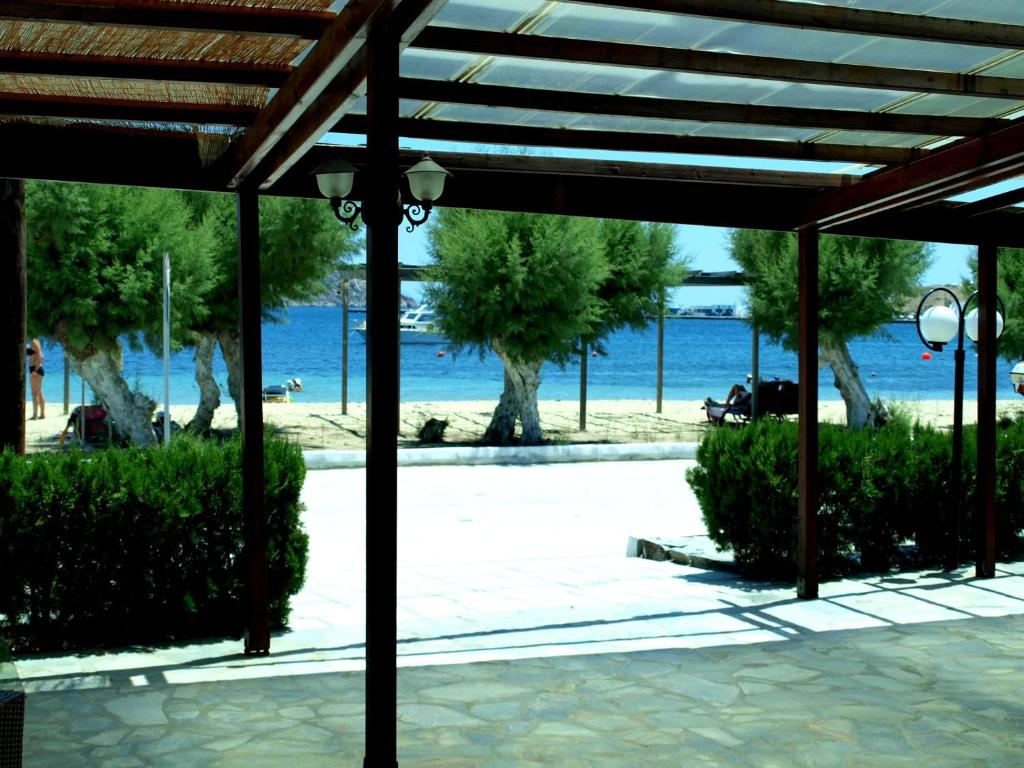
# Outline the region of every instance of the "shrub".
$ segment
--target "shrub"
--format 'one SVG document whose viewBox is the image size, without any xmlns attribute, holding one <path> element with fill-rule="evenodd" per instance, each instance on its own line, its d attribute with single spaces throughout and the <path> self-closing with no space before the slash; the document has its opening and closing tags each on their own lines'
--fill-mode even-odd
<svg viewBox="0 0 1024 768">
<path fill-rule="evenodd" d="M 833 575 L 850 567 L 857 552 L 862 569 L 883 570 L 895 564 L 901 543 L 915 541 L 921 561 L 939 562 L 945 553 L 944 525 L 954 519 L 955 503 L 951 489 L 951 434 L 897 420 L 879 429 L 853 430 L 822 423 L 819 434 L 819 488 L 818 511 L 819 563 L 822 575 Z M 714 430 L 698 446 L 696 467 L 689 469 L 686 476 L 697 497 L 710 537 L 720 549 L 732 548 L 737 564 L 751 574 L 793 579 L 795 569 L 798 516 L 797 507 L 797 424 L 763 420 L 740 430 Z M 1019 500 L 1024 492 L 1024 422 L 1017 422 L 997 433 L 997 539 L 1000 557 L 1021 553 L 1024 516 Z M 964 499 L 960 550 L 967 558 L 972 553 L 976 431 L 968 428 L 965 432 L 962 476 Z"/>
<path fill-rule="evenodd" d="M 0 608 L 17 649 L 117 645 L 210 635 L 240 635 L 244 622 L 243 516 L 241 506 L 241 445 L 238 439 L 221 444 L 180 436 L 161 449 L 124 448 L 86 454 L 75 452 L 20 457 L 8 452 L 0 453 Z M 304 578 L 309 540 L 301 526 L 299 495 L 306 472 L 299 447 L 269 438 L 265 442 L 265 510 L 267 515 L 269 608 L 272 626 L 282 626 L 288 618 L 289 597 L 298 591 Z"/>
</svg>

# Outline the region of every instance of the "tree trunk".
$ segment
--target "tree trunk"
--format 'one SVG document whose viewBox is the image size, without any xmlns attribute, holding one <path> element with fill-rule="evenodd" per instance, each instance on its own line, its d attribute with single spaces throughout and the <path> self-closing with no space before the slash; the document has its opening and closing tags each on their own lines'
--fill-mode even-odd
<svg viewBox="0 0 1024 768">
<path fill-rule="evenodd" d="M 492 347 L 502 361 L 505 373 L 504 382 L 504 390 L 484 436 L 484 441 L 490 444 L 506 445 L 512 442 L 516 417 L 522 425 L 521 445 L 535 445 L 544 442 L 540 421 L 537 400 L 537 395 L 541 380 L 539 374 L 543 361 L 526 363 L 515 361 L 506 354 L 498 341 L 492 341 Z"/>
<path fill-rule="evenodd" d="M 69 353 L 78 360 L 81 375 L 91 387 L 108 410 L 113 421 L 114 437 L 130 440 L 136 446 L 147 446 L 155 444 L 155 437 L 152 427 L 152 418 L 157 403 L 140 392 L 132 392 L 121 373 L 119 356 L 109 351 L 99 351 L 87 356 L 69 349 Z"/>
<path fill-rule="evenodd" d="M 871 401 L 859 376 L 858 367 L 853 361 L 845 342 L 840 341 L 828 343 L 821 342 L 822 357 L 829 363 L 835 376 L 834 385 L 840 392 L 846 406 L 848 427 L 855 429 L 882 424 L 888 420 L 888 411 L 880 401 Z"/>
<path fill-rule="evenodd" d="M 194 416 L 188 427 L 189 431 L 202 435 L 209 434 L 215 410 L 220 404 L 220 390 L 214 378 L 212 371 L 213 358 L 217 342 L 215 337 L 203 334 L 195 350 L 195 379 L 200 389 L 200 400 Z"/>
<path fill-rule="evenodd" d="M 221 331 L 215 335 L 220 347 L 226 364 L 228 376 L 228 389 L 235 406 L 236 416 L 240 417 L 241 393 L 241 383 L 242 379 L 240 339 L 238 331 Z"/>
</svg>

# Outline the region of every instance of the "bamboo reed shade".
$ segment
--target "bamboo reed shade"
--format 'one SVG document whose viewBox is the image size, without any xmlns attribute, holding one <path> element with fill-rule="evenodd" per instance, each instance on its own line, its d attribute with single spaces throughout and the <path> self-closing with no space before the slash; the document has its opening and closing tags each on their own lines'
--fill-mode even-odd
<svg viewBox="0 0 1024 768">
<path fill-rule="evenodd" d="M 261 107 L 266 104 L 271 89 L 261 87 L 158 81 L 141 81 L 4 74 L 0 74 L 0 91 L 28 96 L 106 99 L 129 101 L 160 102 L 189 105 L 198 104 L 214 104 Z"/>
<path fill-rule="evenodd" d="M 8 21 L 0 23 L 0 50 L 14 53 L 143 58 L 164 61 L 239 63 L 288 67 L 308 46 L 310 41 L 262 35 L 245 35 L 122 27 L 108 27 L 71 24 Z"/>
</svg>

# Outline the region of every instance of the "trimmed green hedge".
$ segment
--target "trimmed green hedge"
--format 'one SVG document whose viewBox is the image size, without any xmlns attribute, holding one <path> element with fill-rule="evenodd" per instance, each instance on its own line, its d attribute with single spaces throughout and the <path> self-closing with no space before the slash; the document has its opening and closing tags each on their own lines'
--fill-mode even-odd
<svg viewBox="0 0 1024 768">
<path fill-rule="evenodd" d="M 0 454 L 0 614 L 6 617 L 5 632 L 13 639 L 16 650 L 91 647 L 162 641 L 187 637 L 240 634 L 244 626 L 243 516 L 241 506 L 241 445 L 238 439 L 219 444 L 181 436 L 160 449 L 124 448 L 91 453 L 51 453 L 22 457 L 6 452 Z M 300 521 L 300 494 L 306 469 L 298 446 L 269 438 L 265 442 L 265 503 L 267 518 L 270 622 L 281 627 L 289 615 L 289 598 L 303 585 L 309 543 Z"/>
<path fill-rule="evenodd" d="M 914 542 L 921 562 L 940 562 L 943 554 L 943 521 L 951 519 L 955 503 L 951 492 L 951 439 L 950 432 L 896 422 L 879 429 L 852 430 L 829 424 L 820 425 L 819 472 L 819 564 L 823 575 L 835 575 L 850 569 L 854 552 L 865 570 L 884 570 L 895 565 L 903 542 Z M 700 503 L 708 533 L 719 549 L 732 548 L 737 564 L 750 574 L 794 579 L 797 535 L 797 424 L 761 420 L 741 429 L 712 430 L 698 446 L 697 465 L 685 474 Z M 997 545 L 1001 557 L 1012 557 L 1024 550 L 1021 533 L 1024 528 L 1024 422 L 1002 424 L 997 436 Z M 963 465 L 964 515 L 961 530 L 961 550 L 968 559 L 972 556 L 976 431 L 965 429 Z"/>
</svg>

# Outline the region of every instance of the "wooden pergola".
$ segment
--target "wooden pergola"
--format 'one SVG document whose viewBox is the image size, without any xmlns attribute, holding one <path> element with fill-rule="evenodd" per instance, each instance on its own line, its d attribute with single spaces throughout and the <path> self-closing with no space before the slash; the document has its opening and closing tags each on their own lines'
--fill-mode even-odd
<svg viewBox="0 0 1024 768">
<path fill-rule="evenodd" d="M 1024 4 L 937 0 L 929 5 L 913 0 L 807 3 L 788 0 L 446 0 L 4 0 L 0 7 L 0 147 L 0 241 L 5 260 L 2 382 L 9 407 L 0 417 L 0 438 L 15 444 L 24 419 L 24 232 L 21 178 L 228 191 L 238 199 L 239 275 L 244 381 L 241 405 L 249 583 L 248 652 L 268 652 L 262 488 L 258 203 L 260 195 L 318 196 L 311 172 L 324 158 L 339 154 L 359 169 L 355 190 L 367 224 L 368 308 L 367 538 L 373 544 L 367 567 L 367 766 L 395 765 L 396 582 L 395 540 L 398 424 L 397 239 L 394 210 L 401 171 L 422 154 L 399 149 L 401 138 L 435 142 L 432 157 L 454 173 L 440 205 L 798 231 L 800 316 L 799 596 L 816 598 L 817 334 L 818 237 L 821 232 L 978 245 L 980 324 L 978 403 L 978 576 L 995 574 L 995 290 L 997 246 L 1024 246 L 1018 211 L 1024 189 L 957 203 L 955 196 L 1018 176 L 1024 163 Z M 525 152 L 522 147 L 572 149 L 572 158 Z M 617 152 L 641 153 L 648 161 L 610 159 Z M 514 151 L 480 151 L 479 145 L 513 147 Z"/>
</svg>

